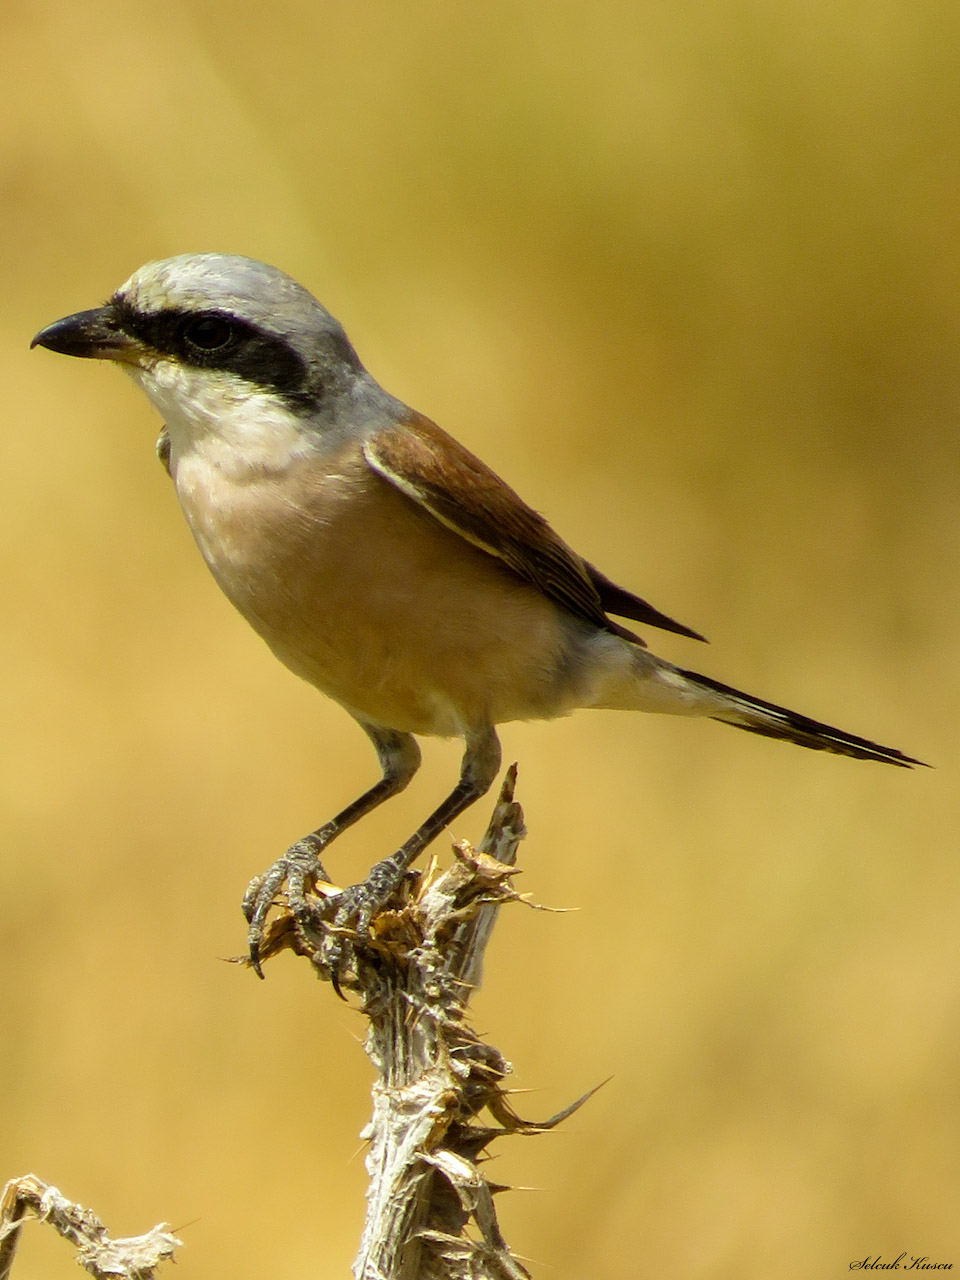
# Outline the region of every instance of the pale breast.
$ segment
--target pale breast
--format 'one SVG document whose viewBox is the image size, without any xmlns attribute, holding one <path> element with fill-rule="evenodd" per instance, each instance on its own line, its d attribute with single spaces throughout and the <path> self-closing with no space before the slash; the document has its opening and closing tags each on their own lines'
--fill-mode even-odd
<svg viewBox="0 0 960 1280">
<path fill-rule="evenodd" d="M 473 724 L 562 714 L 578 703 L 578 693 L 569 687 L 570 649 L 578 640 L 577 627 L 549 601 L 487 554 L 465 542 L 368 468 L 358 447 L 350 445 L 333 458 L 314 455 L 296 460 L 281 472 L 251 476 L 240 482 L 190 455 L 179 460 L 175 473 L 178 496 L 201 552 L 225 593 L 287 666 L 364 720 L 417 733 L 453 735 Z"/>
</svg>

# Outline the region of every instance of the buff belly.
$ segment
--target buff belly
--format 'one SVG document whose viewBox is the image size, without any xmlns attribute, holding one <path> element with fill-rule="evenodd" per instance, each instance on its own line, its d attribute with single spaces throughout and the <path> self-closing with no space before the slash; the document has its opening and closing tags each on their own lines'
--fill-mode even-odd
<svg viewBox="0 0 960 1280">
<path fill-rule="evenodd" d="M 281 474 L 230 478 L 190 454 L 178 461 L 174 475 L 179 499 L 202 554 L 224 592 L 285 665 L 364 721 L 419 734 L 456 735 L 470 727 L 516 719 L 549 718 L 597 700 L 585 684 L 578 655 L 590 638 L 588 630 L 489 555 L 459 538 L 369 469 L 356 447 L 334 460 L 309 457 L 292 462 Z"/>
</svg>

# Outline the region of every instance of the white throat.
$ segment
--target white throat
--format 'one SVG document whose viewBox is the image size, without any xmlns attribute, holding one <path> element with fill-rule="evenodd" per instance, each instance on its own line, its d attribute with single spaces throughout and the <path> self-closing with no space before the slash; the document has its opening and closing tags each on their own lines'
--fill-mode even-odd
<svg viewBox="0 0 960 1280">
<path fill-rule="evenodd" d="M 314 451 L 317 444 L 302 422 L 275 393 L 253 389 L 250 383 L 230 372 L 190 367 L 169 359 L 160 359 L 147 366 L 124 366 L 163 417 L 171 440 L 171 473 L 175 476 L 183 462 L 213 469 L 236 482 L 286 470 L 294 461 Z"/>
</svg>

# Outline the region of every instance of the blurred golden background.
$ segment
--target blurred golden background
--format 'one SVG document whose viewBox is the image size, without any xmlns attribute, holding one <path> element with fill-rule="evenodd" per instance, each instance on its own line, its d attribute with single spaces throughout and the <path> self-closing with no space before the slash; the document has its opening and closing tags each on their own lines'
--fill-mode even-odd
<svg viewBox="0 0 960 1280">
<path fill-rule="evenodd" d="M 0 1179 L 32 1170 L 98 1211 L 117 1234 L 186 1223 L 178 1277 L 346 1276 L 359 1239 L 365 1181 L 358 1134 L 370 1111 L 361 1019 L 287 957 L 269 965 L 266 983 L 219 960 L 244 947 L 239 901 L 248 879 L 375 777 L 374 753 L 347 716 L 284 671 L 223 600 L 199 559 L 152 448 L 159 420 L 117 371 L 26 349 L 42 324 L 102 301 L 142 261 L 184 251 L 237 251 L 275 262 L 304 282 L 342 319 L 372 373 L 479 453 L 604 571 L 711 637 L 712 649 L 651 634 L 661 654 L 934 762 L 915 774 L 798 750 L 711 725 L 596 713 L 503 731 L 530 827 L 522 888 L 575 914 L 507 913 L 492 948 L 476 1021 L 514 1063 L 524 1114 L 546 1116 L 607 1075 L 612 1082 L 557 1134 L 504 1144 L 493 1176 L 528 1187 L 501 1200 L 504 1231 L 538 1276 L 805 1279 L 844 1275 L 853 1260 L 908 1251 L 960 1266 L 960 1012 L 958 818 L 960 175 L 960 9 L 931 0 L 734 0 L 363 4 L 352 0 L 122 4 L 117 0 L 8 0 L 2 11 L 0 356 L 4 389 L 2 490 L 3 674 Z M 336 847 L 329 866 L 346 883 L 394 847 L 451 785 L 459 746 L 428 743 L 417 783 Z M 69 1273 L 66 1246 L 35 1229 L 18 1265 L 37 1280 Z M 458 822 L 454 835 L 478 837 L 488 802 Z"/>
</svg>

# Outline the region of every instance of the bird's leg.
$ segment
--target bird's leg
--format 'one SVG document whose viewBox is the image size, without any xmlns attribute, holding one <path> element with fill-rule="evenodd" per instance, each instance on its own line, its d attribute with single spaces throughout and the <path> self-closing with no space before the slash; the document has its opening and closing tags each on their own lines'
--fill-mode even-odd
<svg viewBox="0 0 960 1280">
<path fill-rule="evenodd" d="M 393 855 L 375 864 L 364 882 L 346 888 L 336 901 L 335 927 L 353 927 L 360 936 L 366 933 L 373 915 L 384 906 L 398 886 L 411 863 L 457 816 L 487 792 L 495 779 L 500 766 L 501 752 L 499 740 L 492 725 L 467 734 L 459 781 L 452 792 Z"/>
<path fill-rule="evenodd" d="M 378 753 L 383 775 L 381 779 L 333 818 L 311 833 L 296 841 L 272 867 L 250 882 L 243 899 L 243 910 L 248 923 L 248 948 L 253 969 L 262 977 L 259 957 L 266 917 L 275 897 L 286 881 L 289 908 L 297 921 L 304 924 L 313 914 L 306 898 L 307 889 L 317 878 L 329 881 L 319 855 L 338 835 L 381 804 L 404 789 L 418 769 L 421 757 L 415 739 L 408 733 L 389 730 L 361 723 Z"/>
</svg>

